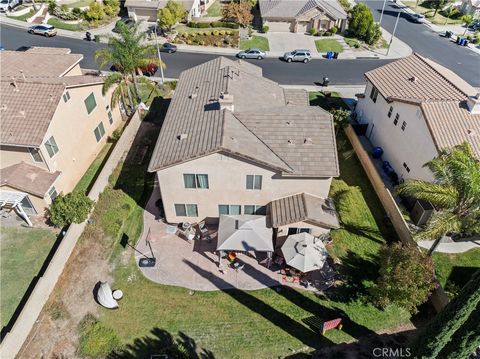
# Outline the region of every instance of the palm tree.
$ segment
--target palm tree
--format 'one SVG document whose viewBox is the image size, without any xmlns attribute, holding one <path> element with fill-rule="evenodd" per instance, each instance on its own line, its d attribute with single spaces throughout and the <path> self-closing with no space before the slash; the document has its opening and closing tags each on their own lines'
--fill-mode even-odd
<svg viewBox="0 0 480 359">
<path fill-rule="evenodd" d="M 105 78 L 102 90 L 104 96 L 112 86 L 116 86 L 112 94 L 111 101 L 111 107 L 115 108 L 117 104 L 121 101 L 125 109 L 128 108 L 126 100 L 128 96 L 128 102 L 131 108 L 135 108 L 135 103 L 132 97 L 130 89 L 130 85 L 131 83 L 129 74 L 125 75 L 119 72 L 115 72 L 110 74 Z"/>
<path fill-rule="evenodd" d="M 457 234 L 468 236 L 480 232 L 480 161 L 476 159 L 469 144 L 465 142 L 448 150 L 442 151 L 439 156 L 426 164 L 435 177 L 434 183 L 421 180 L 408 180 L 396 188 L 396 194 L 420 199 L 432 203 L 437 209 L 423 229 L 418 233 L 419 237 L 437 240 L 446 234 Z"/>
<path fill-rule="evenodd" d="M 100 68 L 104 68 L 107 64 L 114 64 L 117 69 L 126 79 L 130 77 L 133 81 L 135 96 L 138 102 L 139 96 L 139 90 L 138 85 L 139 79 L 138 74 L 150 64 L 165 67 L 165 64 L 156 57 L 156 47 L 152 45 L 148 45 L 144 44 L 147 34 L 139 31 L 138 23 L 133 28 L 129 29 L 124 23 L 118 23 L 119 36 L 108 36 L 108 47 L 96 51 L 95 55 L 95 59 L 99 64 Z M 127 94 L 129 90 L 129 86 L 126 87 Z"/>
</svg>

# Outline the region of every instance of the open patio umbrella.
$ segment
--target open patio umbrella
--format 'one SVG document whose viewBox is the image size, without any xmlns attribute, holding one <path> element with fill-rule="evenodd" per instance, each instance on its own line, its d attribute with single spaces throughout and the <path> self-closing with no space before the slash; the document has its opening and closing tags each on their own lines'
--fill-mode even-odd
<svg viewBox="0 0 480 359">
<path fill-rule="evenodd" d="M 325 263 L 328 253 L 324 245 L 321 240 L 317 239 L 308 233 L 303 232 L 301 233 L 295 234 L 288 237 L 281 249 L 287 264 L 305 273 L 314 270 L 321 269 Z"/>
<path fill-rule="evenodd" d="M 112 309 L 118 308 L 118 304 L 116 300 L 114 299 L 111 288 L 107 282 L 101 282 L 101 283 L 98 289 L 97 296 L 98 303 L 107 308 Z"/>
</svg>

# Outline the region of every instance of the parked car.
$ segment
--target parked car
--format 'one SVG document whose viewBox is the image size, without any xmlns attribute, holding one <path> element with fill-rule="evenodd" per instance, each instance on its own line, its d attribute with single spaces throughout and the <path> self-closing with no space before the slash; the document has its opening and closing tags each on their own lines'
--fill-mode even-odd
<svg viewBox="0 0 480 359">
<path fill-rule="evenodd" d="M 135 25 L 135 21 L 133 19 L 129 18 L 123 18 L 116 22 L 114 29 L 112 31 L 116 33 L 120 32 L 119 31 L 118 26 L 120 23 L 124 23 L 129 29 L 133 27 Z"/>
<path fill-rule="evenodd" d="M 41 24 L 43 25 L 35 25 L 29 28 L 28 32 L 31 34 L 35 34 L 42 35 L 48 37 L 52 37 L 56 35 L 57 31 L 54 26 L 49 25 L 45 25 Z"/>
<path fill-rule="evenodd" d="M 142 75 L 150 77 L 150 76 L 154 76 L 158 69 L 158 67 L 156 64 L 152 63 L 149 63 L 145 68 L 141 68 L 137 70 L 138 75 Z M 110 71 L 116 72 L 120 70 L 118 65 L 113 65 L 110 67 Z"/>
<path fill-rule="evenodd" d="M 412 22 L 419 23 L 424 23 L 425 21 L 425 16 L 421 14 L 411 13 L 413 14 L 409 14 L 409 18 Z"/>
<path fill-rule="evenodd" d="M 177 51 L 177 46 L 170 43 L 165 43 L 160 47 L 160 51 L 162 52 L 173 53 Z"/>
<path fill-rule="evenodd" d="M 266 53 L 261 50 L 257 48 L 249 48 L 249 49 L 242 51 L 237 54 L 237 58 L 238 57 L 242 59 L 250 58 L 251 59 L 256 59 L 261 60 L 265 58 L 266 54 Z"/>
<path fill-rule="evenodd" d="M 3 12 L 10 11 L 15 7 L 20 4 L 20 0 L 0 0 L 0 12 Z"/>
<path fill-rule="evenodd" d="M 291 52 L 288 52 L 284 54 L 283 59 L 289 63 L 293 61 L 297 62 L 301 62 L 308 63 L 311 59 L 311 55 L 310 50 L 306 50 L 298 49 L 300 50 L 295 50 Z"/>
<path fill-rule="evenodd" d="M 471 24 L 471 25 L 467 28 L 472 31 L 480 30 L 480 22 L 475 22 Z"/>
</svg>

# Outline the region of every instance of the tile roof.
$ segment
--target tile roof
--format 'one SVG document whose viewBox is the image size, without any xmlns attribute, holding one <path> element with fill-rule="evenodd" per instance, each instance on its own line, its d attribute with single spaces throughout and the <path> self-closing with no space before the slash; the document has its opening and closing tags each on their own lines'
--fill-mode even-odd
<svg viewBox="0 0 480 359">
<path fill-rule="evenodd" d="M 33 46 L 26 49 L 25 52 L 31 53 L 52 54 L 70 54 L 72 49 L 68 48 L 64 48 L 44 47 L 39 47 Z"/>
<path fill-rule="evenodd" d="M 377 88 L 384 98 L 390 101 L 396 101 L 405 102 L 420 106 L 433 140 L 439 151 L 465 142 L 469 142 L 478 158 L 480 158 L 480 114 L 469 112 L 467 105 L 468 97 L 474 96 L 478 91 L 451 71 L 429 59 L 423 57 L 417 54 L 413 54 L 405 58 L 398 60 L 366 73 L 366 78 Z"/>
<path fill-rule="evenodd" d="M 39 167 L 21 162 L 20 163 L 0 169 L 0 177 L 1 179 L 0 186 L 8 186 L 43 198 L 60 174 L 58 171 L 51 173 Z"/>
<path fill-rule="evenodd" d="M 332 118 L 330 114 L 318 107 L 307 106 L 307 92 L 295 91 L 285 91 L 276 83 L 261 76 L 261 68 L 240 60 L 235 61 L 222 57 L 215 59 L 185 71 L 181 75 L 154 150 L 149 167 L 149 171 L 154 171 L 216 152 L 226 153 L 255 161 L 279 171 L 285 175 L 323 177 L 337 176 L 339 172 Z M 221 109 L 219 102 L 220 93 L 227 93 L 232 100 L 233 109 Z"/>
<path fill-rule="evenodd" d="M 331 199 L 326 199 L 306 193 L 300 193 L 271 201 L 268 206 L 271 219 L 271 223 L 272 227 L 276 228 L 299 222 L 307 222 L 314 225 L 329 228 L 339 228 L 339 223 L 335 208 Z"/>
<path fill-rule="evenodd" d="M 126 0 L 124 6 L 127 7 L 134 7 L 154 9 L 161 9 L 165 7 L 168 2 L 168 0 L 159 0 L 161 1 L 156 0 L 150 1 L 152 0 Z M 185 9 L 185 10 L 190 11 L 194 3 L 194 0 L 180 0 L 179 3 L 182 4 Z"/>
<path fill-rule="evenodd" d="M 318 8 L 334 19 L 343 19 L 347 18 L 347 13 L 336 0 L 259 0 L 259 4 L 261 15 L 262 17 L 281 18 L 294 18 L 303 14 L 304 14 L 314 8 Z"/>
</svg>

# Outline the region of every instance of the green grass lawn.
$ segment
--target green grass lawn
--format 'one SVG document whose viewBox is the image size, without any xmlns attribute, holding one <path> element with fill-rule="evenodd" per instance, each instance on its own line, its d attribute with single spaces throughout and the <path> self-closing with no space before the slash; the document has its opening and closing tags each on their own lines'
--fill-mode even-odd
<svg viewBox="0 0 480 359">
<path fill-rule="evenodd" d="M 59 29 L 67 30 L 72 31 L 83 31 L 84 27 L 82 23 L 76 24 L 70 24 L 63 21 L 59 19 L 53 17 L 49 19 L 47 23 Z"/>
<path fill-rule="evenodd" d="M 206 14 L 204 15 L 207 17 L 218 17 L 222 16 L 222 8 L 221 1 L 219 0 L 214 0 L 216 1 L 212 4 L 210 6 L 207 10 Z"/>
<path fill-rule="evenodd" d="M 452 254 L 434 252 L 433 259 L 438 280 L 443 287 L 448 291 L 454 291 L 460 289 L 469 279 L 474 272 L 480 269 L 480 248 L 475 248 L 464 253 Z"/>
<path fill-rule="evenodd" d="M 337 52 L 339 53 L 343 52 L 343 48 L 342 46 L 337 40 L 333 39 L 322 39 L 320 40 L 315 40 L 315 44 L 316 46 L 317 52 L 321 53 L 325 53 L 329 51 Z"/>
<path fill-rule="evenodd" d="M 319 106 L 327 110 L 335 108 L 341 108 L 349 110 L 349 107 L 345 103 L 340 96 L 339 92 L 326 92 L 331 94 L 327 96 L 322 92 L 310 92 L 309 95 L 310 104 L 315 106 Z"/>
<path fill-rule="evenodd" d="M 90 6 L 88 5 L 94 1 L 90 0 L 79 0 L 81 1 L 77 1 L 66 5 L 70 8 L 78 8 Z"/>
<path fill-rule="evenodd" d="M 94 182 L 101 170 L 105 160 L 111 149 L 113 144 L 112 142 L 107 142 L 95 159 L 75 187 L 74 191 L 78 191 L 83 192 L 87 194 L 90 189 L 90 187 Z"/>
<path fill-rule="evenodd" d="M 253 34 L 252 39 L 248 40 L 240 40 L 240 49 L 244 50 L 250 48 L 256 48 L 260 49 L 264 51 L 269 51 L 269 43 L 267 38 L 262 36 L 254 35 Z"/>
<path fill-rule="evenodd" d="M 440 25 L 445 25 L 448 21 L 448 24 L 460 24 L 463 22 L 460 18 L 462 14 L 458 14 L 453 17 L 448 19 L 447 17 L 443 16 L 441 11 L 439 10 L 434 18 L 433 15 L 436 9 L 430 8 L 426 6 L 426 2 L 414 0 L 407 0 L 402 2 L 414 11 L 419 14 L 424 14 L 428 20 L 435 24 Z"/>
<path fill-rule="evenodd" d="M 347 44 L 349 46 L 352 48 L 356 48 L 360 47 L 361 44 L 359 40 L 355 38 L 344 37 L 344 40 Z"/>
<path fill-rule="evenodd" d="M 31 17 L 36 13 L 33 9 L 28 12 L 28 13 L 18 16 L 6 16 L 9 18 L 21 21 L 25 21 L 29 18 Z"/>
<path fill-rule="evenodd" d="M 1 292 L 0 300 L 1 322 L 2 327 L 7 324 L 32 280 L 37 274 L 56 239 L 56 233 L 50 230 L 35 228 L 13 227 L 2 227 L 0 235 L 1 250 L 0 253 L 0 270 Z"/>
</svg>

